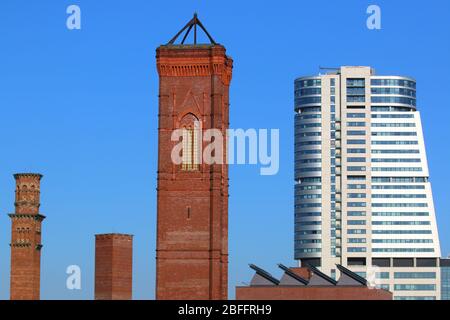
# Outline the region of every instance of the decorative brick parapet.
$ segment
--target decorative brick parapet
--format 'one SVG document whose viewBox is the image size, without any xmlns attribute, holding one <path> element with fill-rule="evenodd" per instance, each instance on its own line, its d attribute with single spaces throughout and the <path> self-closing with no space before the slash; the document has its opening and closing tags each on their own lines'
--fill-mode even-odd
<svg viewBox="0 0 450 320">
<path fill-rule="evenodd" d="M 223 82 L 227 87 L 231 83 L 232 74 L 233 60 L 226 55 L 226 49 L 220 45 L 169 45 L 158 47 L 156 56 L 157 62 L 157 67 L 160 77 L 208 77 L 214 75 L 218 75 Z"/>
</svg>

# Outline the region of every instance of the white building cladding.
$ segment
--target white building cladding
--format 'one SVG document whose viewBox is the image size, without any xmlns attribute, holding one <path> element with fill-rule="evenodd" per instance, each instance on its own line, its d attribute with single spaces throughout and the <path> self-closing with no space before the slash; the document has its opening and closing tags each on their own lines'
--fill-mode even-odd
<svg viewBox="0 0 450 320">
<path fill-rule="evenodd" d="M 370 67 L 342 67 L 335 72 L 319 76 L 297 78 L 295 85 L 295 258 L 321 268 L 323 272 L 336 276 L 336 264 L 342 264 L 363 275 L 376 271 L 377 283 L 394 293 L 394 299 L 440 299 L 440 271 L 439 266 L 440 248 L 420 115 L 416 107 L 416 81 L 410 78 L 394 76 L 376 76 Z"/>
</svg>

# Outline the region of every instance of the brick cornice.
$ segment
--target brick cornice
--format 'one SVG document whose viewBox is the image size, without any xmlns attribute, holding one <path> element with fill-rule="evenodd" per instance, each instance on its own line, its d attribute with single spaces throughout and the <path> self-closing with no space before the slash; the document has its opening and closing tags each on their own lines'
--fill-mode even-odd
<svg viewBox="0 0 450 320">
<path fill-rule="evenodd" d="M 34 220 L 42 221 L 46 218 L 44 215 L 40 214 L 36 214 L 18 213 L 11 213 L 7 215 L 12 219 L 29 218 L 36 219 Z"/>
<path fill-rule="evenodd" d="M 27 242 L 28 243 L 11 243 L 10 245 L 11 247 L 20 248 L 24 248 L 31 247 L 31 243 Z"/>
<path fill-rule="evenodd" d="M 108 233 L 110 234 L 96 234 L 95 237 L 97 239 L 129 239 L 129 240 L 133 239 L 134 235 L 128 234 L 112 233 Z"/>
<path fill-rule="evenodd" d="M 43 176 L 42 174 L 34 173 L 17 173 L 13 175 L 15 179 L 17 179 L 21 177 L 29 177 L 36 178 L 40 180 Z"/>
<path fill-rule="evenodd" d="M 226 51 L 224 47 L 220 45 L 175 46 L 171 45 L 169 46 L 160 46 L 157 50 L 157 66 L 158 72 L 161 77 L 205 77 L 215 75 L 219 76 L 225 86 L 229 86 L 232 75 L 233 60 L 226 55 Z"/>
</svg>

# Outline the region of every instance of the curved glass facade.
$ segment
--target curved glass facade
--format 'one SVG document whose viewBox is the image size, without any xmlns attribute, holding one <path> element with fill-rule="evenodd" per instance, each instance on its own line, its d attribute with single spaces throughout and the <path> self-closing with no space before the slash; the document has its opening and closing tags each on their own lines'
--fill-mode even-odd
<svg viewBox="0 0 450 320">
<path fill-rule="evenodd" d="M 320 256 L 321 248 L 321 178 L 321 162 L 322 128 L 321 123 L 322 119 L 321 100 L 321 80 L 316 78 L 303 78 L 295 80 L 295 178 L 296 182 L 295 187 L 295 256 L 306 256 L 313 257 Z"/>
<path fill-rule="evenodd" d="M 416 108 L 416 82 L 411 79 L 397 77 L 391 78 L 373 77 L 371 80 L 371 101 L 375 107 L 376 106 L 381 104 L 389 106 L 405 105 L 406 106 Z"/>
<path fill-rule="evenodd" d="M 425 271 L 420 265 L 420 260 L 435 261 L 441 255 L 420 116 L 416 106 L 416 82 L 410 78 L 394 76 L 376 76 L 370 67 L 341 67 L 338 72 L 312 77 L 297 78 L 295 84 L 295 258 L 301 262 L 312 263 L 328 274 L 336 274 L 335 265 L 342 264 L 357 272 L 365 273 L 382 261 L 381 272 L 391 277 L 384 278 L 381 285 L 392 290 L 396 298 L 424 298 L 431 297 L 440 298 L 439 279 L 430 278 L 422 285 L 423 279 L 413 278 L 405 287 L 393 274 L 400 271 L 396 265 L 406 261 L 413 261 L 410 272 L 439 272 L 430 266 Z"/>
</svg>

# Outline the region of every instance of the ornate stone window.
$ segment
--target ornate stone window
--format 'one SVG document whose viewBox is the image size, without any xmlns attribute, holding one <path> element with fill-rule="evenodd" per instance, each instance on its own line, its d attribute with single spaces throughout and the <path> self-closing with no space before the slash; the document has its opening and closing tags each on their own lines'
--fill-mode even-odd
<svg viewBox="0 0 450 320">
<path fill-rule="evenodd" d="M 199 141 L 200 135 L 200 123 L 197 117 L 194 114 L 190 113 L 184 116 L 181 121 L 180 126 L 183 130 L 183 134 L 182 141 L 183 145 L 182 154 L 182 170 L 187 171 L 194 171 L 199 169 L 200 159 L 200 145 Z"/>
</svg>

